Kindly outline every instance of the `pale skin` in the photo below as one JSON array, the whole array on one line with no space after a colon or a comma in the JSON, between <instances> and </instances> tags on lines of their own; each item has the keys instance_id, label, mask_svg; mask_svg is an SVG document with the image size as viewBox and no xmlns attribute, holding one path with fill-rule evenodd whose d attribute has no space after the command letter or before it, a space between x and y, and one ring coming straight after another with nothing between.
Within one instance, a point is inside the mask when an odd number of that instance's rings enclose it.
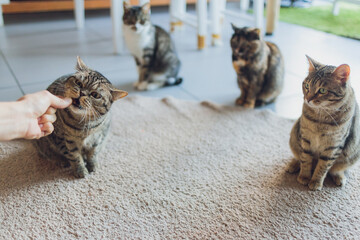
<instances>
[{"instance_id":1,"label":"pale skin","mask_svg":"<svg viewBox=\"0 0 360 240\"><path fill-rule=\"evenodd\" d=\"M6 141L20 138L29 139L38 139L52 133L54 129L53 124L56 120L56 114L55 116L56 109L62 109L68 107L72 102L71 98L60 98L45 90L40 92L25 95L16 101L14 102L0 102L0 141Z\"/></svg>"}]
</instances>

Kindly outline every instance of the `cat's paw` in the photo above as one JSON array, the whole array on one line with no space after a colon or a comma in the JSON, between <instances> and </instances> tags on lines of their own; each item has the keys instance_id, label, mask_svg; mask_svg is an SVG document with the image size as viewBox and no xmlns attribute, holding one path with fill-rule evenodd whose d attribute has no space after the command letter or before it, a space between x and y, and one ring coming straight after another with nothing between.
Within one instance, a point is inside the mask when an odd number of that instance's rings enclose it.
<instances>
[{"instance_id":1,"label":"cat's paw","mask_svg":"<svg viewBox=\"0 0 360 240\"><path fill-rule=\"evenodd\" d=\"M301 176L299 175L297 179L298 182L303 185L308 185L309 181L310 183L310 178L305 176Z\"/></svg>"},{"instance_id":2,"label":"cat's paw","mask_svg":"<svg viewBox=\"0 0 360 240\"><path fill-rule=\"evenodd\" d=\"M344 186L346 184L346 180L347 180L345 176L337 175L331 175L331 176L333 180L337 186Z\"/></svg>"},{"instance_id":3,"label":"cat's paw","mask_svg":"<svg viewBox=\"0 0 360 240\"><path fill-rule=\"evenodd\" d=\"M87 168L81 166L79 167L75 170L74 175L77 178L83 178L90 173L88 172Z\"/></svg>"},{"instance_id":4,"label":"cat's paw","mask_svg":"<svg viewBox=\"0 0 360 240\"><path fill-rule=\"evenodd\" d=\"M137 82L133 83L133 87L136 88L137 88L140 83L138 80Z\"/></svg>"},{"instance_id":5,"label":"cat's paw","mask_svg":"<svg viewBox=\"0 0 360 240\"><path fill-rule=\"evenodd\" d=\"M247 108L255 108L255 102L247 102L241 105L244 107Z\"/></svg>"},{"instance_id":6,"label":"cat's paw","mask_svg":"<svg viewBox=\"0 0 360 240\"><path fill-rule=\"evenodd\" d=\"M317 190L321 190L323 186L323 184L319 181L311 180L308 185L310 190L316 191Z\"/></svg>"},{"instance_id":7,"label":"cat's paw","mask_svg":"<svg viewBox=\"0 0 360 240\"><path fill-rule=\"evenodd\" d=\"M140 91L144 91L147 90L148 86L148 82L139 82L136 88L136 89Z\"/></svg>"},{"instance_id":8,"label":"cat's paw","mask_svg":"<svg viewBox=\"0 0 360 240\"><path fill-rule=\"evenodd\" d=\"M162 87L162 85L158 83L149 83L147 86L147 90L151 90L149 91L154 90L155 90L161 87Z\"/></svg>"},{"instance_id":9,"label":"cat's paw","mask_svg":"<svg viewBox=\"0 0 360 240\"><path fill-rule=\"evenodd\" d=\"M244 99L243 99L240 97L236 99L235 104L239 106L242 106L244 103Z\"/></svg>"},{"instance_id":10,"label":"cat's paw","mask_svg":"<svg viewBox=\"0 0 360 240\"><path fill-rule=\"evenodd\" d=\"M98 166L97 162L95 161L91 161L87 162L87 163L86 167L89 173L94 172L95 172L95 171Z\"/></svg>"},{"instance_id":11,"label":"cat's paw","mask_svg":"<svg viewBox=\"0 0 360 240\"><path fill-rule=\"evenodd\" d=\"M288 166L286 170L286 172L290 173L291 174L298 172L300 169L300 165L299 161L295 160L293 160Z\"/></svg>"}]
</instances>

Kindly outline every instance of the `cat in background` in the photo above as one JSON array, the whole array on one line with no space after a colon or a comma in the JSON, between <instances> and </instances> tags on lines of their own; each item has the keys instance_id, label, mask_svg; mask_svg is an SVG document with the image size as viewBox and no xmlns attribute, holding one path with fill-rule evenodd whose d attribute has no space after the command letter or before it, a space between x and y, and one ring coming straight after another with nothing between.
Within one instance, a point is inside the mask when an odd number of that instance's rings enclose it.
<instances>
[{"instance_id":1,"label":"cat in background","mask_svg":"<svg viewBox=\"0 0 360 240\"><path fill-rule=\"evenodd\" d=\"M182 78L177 77L181 64L176 52L175 47L169 35L165 30L158 26L154 25L150 22L150 4L147 3L142 6L131 6L126 2L124 2L123 29L125 42L130 52L134 57L137 67L139 76L137 81L134 85L135 88L139 90L153 90L165 86L177 85L182 82Z\"/></svg>"},{"instance_id":2,"label":"cat in background","mask_svg":"<svg viewBox=\"0 0 360 240\"><path fill-rule=\"evenodd\" d=\"M349 82L350 67L344 64L337 67L320 63L307 56L309 63L309 73L303 82L302 87L304 98L303 108L301 117L298 119L292 129L290 139L290 147L295 157L288 168L288 172L294 173L300 170L297 180L300 184L307 185L312 190L321 190L327 173L332 177L337 186L341 186L345 184L346 180L345 171L357 161L360 155L360 139L359 108L355 98L354 91Z\"/></svg>"},{"instance_id":3,"label":"cat in background","mask_svg":"<svg viewBox=\"0 0 360 240\"><path fill-rule=\"evenodd\" d=\"M105 139L109 130L111 116L109 111L113 102L126 96L127 92L116 89L102 74L87 67L78 56L76 68L77 72L73 74L62 76L50 85L47 90L53 94L65 97L69 97L73 100L72 105L65 109L57 109L56 114L57 119L54 123L54 129L53 133L36 141L36 145L41 155L46 158L51 159L57 159L61 160L63 166L71 166L74 172L75 177L82 178L95 170L97 163L97 156L104 144Z\"/></svg>"},{"instance_id":4,"label":"cat in background","mask_svg":"<svg viewBox=\"0 0 360 240\"><path fill-rule=\"evenodd\" d=\"M284 61L281 53L278 47L273 43L267 42L261 39L260 34L260 30L256 28L239 28L232 24L234 32L230 41L232 50L232 60L233 66L237 74L238 85L241 91L241 96L236 100L236 104L248 108L252 108L270 103L272 103L281 92L283 87L284 77Z\"/></svg>"}]
</instances>

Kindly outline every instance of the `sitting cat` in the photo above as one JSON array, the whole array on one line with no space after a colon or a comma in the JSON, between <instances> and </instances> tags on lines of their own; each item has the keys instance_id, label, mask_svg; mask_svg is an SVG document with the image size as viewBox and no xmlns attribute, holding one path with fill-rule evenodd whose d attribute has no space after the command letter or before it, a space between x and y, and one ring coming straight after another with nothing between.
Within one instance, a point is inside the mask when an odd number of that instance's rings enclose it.
<instances>
[{"instance_id":1,"label":"sitting cat","mask_svg":"<svg viewBox=\"0 0 360 240\"><path fill-rule=\"evenodd\" d=\"M82 60L78 57L76 66L77 72L73 74L62 76L50 85L47 90L53 94L65 97L69 97L73 99L72 105L65 109L58 109L56 113L57 119L54 123L54 129L53 133L36 141L40 154L47 158L60 158L65 166L71 165L74 171L75 177L82 178L90 172L94 171L97 164L97 156L103 145L109 129L111 116L109 111L113 102L126 96L127 92L115 89L111 83L100 73L89 68L84 64Z\"/></svg>"},{"instance_id":2,"label":"sitting cat","mask_svg":"<svg viewBox=\"0 0 360 240\"><path fill-rule=\"evenodd\" d=\"M284 61L279 49L275 44L263 41L260 37L260 30L246 27L242 28L239 28L232 24L234 32L231 39L232 57L233 66L237 74L238 85L241 91L241 96L236 100L236 104L248 108L252 108L273 102L280 93L283 87L284 77Z\"/></svg>"},{"instance_id":3,"label":"sitting cat","mask_svg":"<svg viewBox=\"0 0 360 240\"><path fill-rule=\"evenodd\" d=\"M298 178L298 182L304 185L308 185L311 190L322 190L323 182L328 172L332 177L337 186L345 185L346 179L344 172L356 162L360 155L360 136L359 109L355 97L354 92L348 80L349 79L350 69L348 65L344 64L337 67L328 65L324 65L314 60L307 56L309 63L309 73L303 82L302 86L304 97L304 103L301 117L298 119L292 129L290 139L290 147L295 157L289 167L287 172L294 173L300 170Z\"/></svg>"},{"instance_id":4,"label":"sitting cat","mask_svg":"<svg viewBox=\"0 0 360 240\"><path fill-rule=\"evenodd\" d=\"M175 47L168 33L160 27L152 24L150 21L150 4L147 3L140 7L136 6L131 7L127 2L124 2L123 28L126 45L134 57L137 67L139 76L138 81L133 85L139 90L153 90L164 86L177 85L181 83L182 79L177 77L180 67L180 61L175 50Z\"/></svg>"}]
</instances>

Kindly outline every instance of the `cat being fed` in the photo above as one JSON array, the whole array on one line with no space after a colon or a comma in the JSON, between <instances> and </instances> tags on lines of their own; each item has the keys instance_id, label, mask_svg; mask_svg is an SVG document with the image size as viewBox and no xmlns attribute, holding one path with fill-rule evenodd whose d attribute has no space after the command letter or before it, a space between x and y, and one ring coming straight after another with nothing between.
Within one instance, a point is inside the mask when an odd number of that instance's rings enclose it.
<instances>
[{"instance_id":1,"label":"cat being fed","mask_svg":"<svg viewBox=\"0 0 360 240\"><path fill-rule=\"evenodd\" d=\"M125 41L127 46L134 58L136 63L139 77L137 82L133 86L138 90L153 90L165 86L179 85L183 79L178 77L178 74L181 64L176 52L175 47L169 35L165 30L158 26L154 25L150 22L150 4L147 3L142 6L131 6L126 2L124 2L123 29Z\"/></svg>"},{"instance_id":2,"label":"cat being fed","mask_svg":"<svg viewBox=\"0 0 360 240\"><path fill-rule=\"evenodd\" d=\"M354 91L349 82L350 67L346 64L341 65L337 67L320 63L307 56L309 63L309 73L303 82L302 87L304 98L302 113L301 117L298 119L292 129L290 139L290 147L295 157L288 168L288 172L293 173L300 171L297 179L300 184L307 185L312 190L322 190L324 180L328 172L336 184L341 187L346 181L345 171L357 161L360 155L360 137L359 114L359 108L355 98Z\"/></svg>"},{"instance_id":3,"label":"cat being fed","mask_svg":"<svg viewBox=\"0 0 360 240\"><path fill-rule=\"evenodd\" d=\"M281 53L278 47L273 43L267 42L261 39L260 34L260 30L256 28L239 28L232 24L232 27L234 31L230 42L232 50L232 60L233 66L237 74L238 85L241 91L240 97L236 100L236 104L248 108L252 108L274 102L275 100L282 91L284 79L284 61Z\"/></svg>"},{"instance_id":4,"label":"cat being fed","mask_svg":"<svg viewBox=\"0 0 360 240\"><path fill-rule=\"evenodd\" d=\"M76 68L77 72L73 74L62 76L50 85L47 90L53 94L60 96L73 98L72 105L65 109L57 109L56 114L57 119L54 123L54 130L52 134L40 139L35 142L40 153L44 157L50 159L58 159L62 161L63 166L71 166L74 172L75 177L82 178L95 170L97 163L97 157L103 145L109 129L111 116L110 115L110 108L114 101L127 96L127 92L115 88L102 74L87 67L78 56Z\"/></svg>"}]
</instances>

